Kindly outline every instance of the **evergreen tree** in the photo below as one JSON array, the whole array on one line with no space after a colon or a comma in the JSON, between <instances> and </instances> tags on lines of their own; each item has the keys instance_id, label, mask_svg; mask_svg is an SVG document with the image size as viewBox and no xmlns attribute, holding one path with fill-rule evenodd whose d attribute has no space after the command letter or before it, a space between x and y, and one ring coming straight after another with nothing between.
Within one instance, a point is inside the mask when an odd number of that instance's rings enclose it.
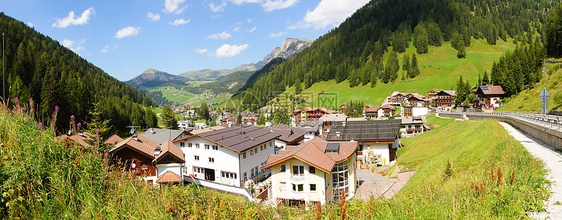
<instances>
[{"instance_id":1,"label":"evergreen tree","mask_svg":"<svg viewBox=\"0 0 562 220\"><path fill-rule=\"evenodd\" d=\"M400 67L398 58L396 52L392 51L394 52L391 52L388 58L387 63L385 67L385 75L384 82L387 83L390 81L394 81L393 82L398 78L397 72L399 71Z\"/></svg>"},{"instance_id":2,"label":"evergreen tree","mask_svg":"<svg viewBox=\"0 0 562 220\"><path fill-rule=\"evenodd\" d=\"M555 8L550 10L548 18L547 26L546 41L546 47L548 56L555 57L562 57L562 5L558 4Z\"/></svg>"},{"instance_id":3,"label":"evergreen tree","mask_svg":"<svg viewBox=\"0 0 562 220\"><path fill-rule=\"evenodd\" d=\"M297 94L301 93L302 90L301 85L301 81L299 77L295 83L295 90Z\"/></svg>"},{"instance_id":4,"label":"evergreen tree","mask_svg":"<svg viewBox=\"0 0 562 220\"><path fill-rule=\"evenodd\" d=\"M200 113L199 113L201 117L207 121L210 119L209 110L208 106L206 102L203 102L200 107L199 110Z\"/></svg>"},{"instance_id":5,"label":"evergreen tree","mask_svg":"<svg viewBox=\"0 0 562 220\"><path fill-rule=\"evenodd\" d=\"M410 68L410 58L408 54L404 54L403 59L403 63L402 68L405 73L409 76L409 72L411 71Z\"/></svg>"},{"instance_id":6,"label":"evergreen tree","mask_svg":"<svg viewBox=\"0 0 562 220\"><path fill-rule=\"evenodd\" d=\"M463 27L462 32L463 39L465 47L469 47L471 43L471 34L468 27Z\"/></svg>"},{"instance_id":7,"label":"evergreen tree","mask_svg":"<svg viewBox=\"0 0 562 220\"><path fill-rule=\"evenodd\" d=\"M428 53L428 34L422 24L418 24L415 29L414 32L415 39L414 42L414 46L416 47L416 51L419 55L420 54Z\"/></svg>"},{"instance_id":8,"label":"evergreen tree","mask_svg":"<svg viewBox=\"0 0 562 220\"><path fill-rule=\"evenodd\" d=\"M457 54L457 58L466 58L466 51L464 46L465 45L461 43L459 46L458 52Z\"/></svg>"},{"instance_id":9,"label":"evergreen tree","mask_svg":"<svg viewBox=\"0 0 562 220\"><path fill-rule=\"evenodd\" d=\"M161 113L162 120L164 120L165 127L168 129L176 128L177 126L177 120L174 114L169 106L165 105L164 104L162 115Z\"/></svg>"},{"instance_id":10,"label":"evergreen tree","mask_svg":"<svg viewBox=\"0 0 562 220\"><path fill-rule=\"evenodd\" d=\"M438 47L442 45L442 35L441 30L438 24L434 22L429 22L426 29L428 37L428 44L433 46L437 46Z\"/></svg>"},{"instance_id":11,"label":"evergreen tree","mask_svg":"<svg viewBox=\"0 0 562 220\"><path fill-rule=\"evenodd\" d=\"M465 46L464 45L464 40L462 35L461 35L455 31L453 34L451 41L451 47L452 47L457 50L459 50L461 45Z\"/></svg>"},{"instance_id":12,"label":"evergreen tree","mask_svg":"<svg viewBox=\"0 0 562 220\"><path fill-rule=\"evenodd\" d=\"M419 75L420 74L420 70L418 64L417 59L415 54L413 54L411 64L410 72L409 72L411 77L409 78L413 78Z\"/></svg>"},{"instance_id":13,"label":"evergreen tree","mask_svg":"<svg viewBox=\"0 0 562 220\"><path fill-rule=\"evenodd\" d=\"M97 133L94 131L98 130L100 140L104 140L110 136L111 127L109 119L106 120L102 119L102 112L100 108L100 102L95 102L97 103L93 103L94 108L93 109L89 111L90 121L85 124L88 129L90 133L95 135Z\"/></svg>"},{"instance_id":14,"label":"evergreen tree","mask_svg":"<svg viewBox=\"0 0 562 220\"><path fill-rule=\"evenodd\" d=\"M482 85L486 85L490 84L490 81L487 71L485 71L482 77L481 83Z\"/></svg>"}]
</instances>

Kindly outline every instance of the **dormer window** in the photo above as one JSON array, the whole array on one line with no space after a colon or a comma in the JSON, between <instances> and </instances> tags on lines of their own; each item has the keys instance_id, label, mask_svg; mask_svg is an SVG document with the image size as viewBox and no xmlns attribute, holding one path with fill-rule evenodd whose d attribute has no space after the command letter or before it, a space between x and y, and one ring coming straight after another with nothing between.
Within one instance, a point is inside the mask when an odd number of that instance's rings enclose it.
<instances>
[{"instance_id":1,"label":"dormer window","mask_svg":"<svg viewBox=\"0 0 562 220\"><path fill-rule=\"evenodd\" d=\"M329 143L326 148L325 151L325 153L339 153L340 144L338 143Z\"/></svg>"}]
</instances>

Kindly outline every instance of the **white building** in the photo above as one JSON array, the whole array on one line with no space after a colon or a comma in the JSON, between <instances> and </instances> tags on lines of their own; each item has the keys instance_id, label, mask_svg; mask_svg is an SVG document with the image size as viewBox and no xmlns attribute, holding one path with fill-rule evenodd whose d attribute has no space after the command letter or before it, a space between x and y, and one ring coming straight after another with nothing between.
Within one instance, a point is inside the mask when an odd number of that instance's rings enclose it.
<instances>
[{"instance_id":1,"label":"white building","mask_svg":"<svg viewBox=\"0 0 562 220\"><path fill-rule=\"evenodd\" d=\"M320 138L316 138L297 146L292 146L283 151L278 155L271 155L262 169L272 169L272 186L269 190L269 198L277 203L286 203L290 205L298 205L310 202L319 202L322 204L332 201L334 202L339 201L342 190L348 199L354 196L356 188L355 163L356 158L357 142L329 142Z\"/></svg>"},{"instance_id":2,"label":"white building","mask_svg":"<svg viewBox=\"0 0 562 220\"><path fill-rule=\"evenodd\" d=\"M261 128L252 126L242 125L196 134L173 141L184 153L186 161L183 174L187 181L194 180L186 177L190 176L194 179L236 187L245 187L251 182L256 183L269 176L269 170L260 170L265 163L269 155L274 153L274 144L275 140L279 135L270 131L268 128ZM219 190L228 191L229 189L222 188ZM210 184L208 187L218 186Z\"/></svg>"}]
</instances>

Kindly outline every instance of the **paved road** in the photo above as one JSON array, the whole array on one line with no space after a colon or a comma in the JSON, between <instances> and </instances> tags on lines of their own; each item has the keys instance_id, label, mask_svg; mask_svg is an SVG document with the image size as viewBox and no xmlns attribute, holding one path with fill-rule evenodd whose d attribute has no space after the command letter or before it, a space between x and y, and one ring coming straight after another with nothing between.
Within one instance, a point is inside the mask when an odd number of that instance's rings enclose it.
<instances>
[{"instance_id":1,"label":"paved road","mask_svg":"<svg viewBox=\"0 0 562 220\"><path fill-rule=\"evenodd\" d=\"M544 161L547 167L550 171L547 175L547 179L553 182L551 187L552 192L551 196L546 203L547 212L543 213L533 213L531 217L539 219L562 219L562 205L555 205L556 202L562 203L562 155L554 150L554 148L539 140L533 138L525 134L506 123L500 121L500 123L514 138L522 143L522 144L531 154Z\"/></svg>"}]
</instances>

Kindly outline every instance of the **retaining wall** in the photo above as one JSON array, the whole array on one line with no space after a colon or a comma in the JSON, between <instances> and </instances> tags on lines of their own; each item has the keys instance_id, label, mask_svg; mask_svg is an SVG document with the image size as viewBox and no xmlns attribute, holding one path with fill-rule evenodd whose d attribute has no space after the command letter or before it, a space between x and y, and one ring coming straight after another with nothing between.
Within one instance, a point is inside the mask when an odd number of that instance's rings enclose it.
<instances>
[{"instance_id":1,"label":"retaining wall","mask_svg":"<svg viewBox=\"0 0 562 220\"><path fill-rule=\"evenodd\" d=\"M540 140L551 146L555 147L557 149L562 149L562 131L558 130L559 125L541 122L530 121L529 119L511 115L493 114L489 114L469 113L465 115L471 120L487 120L491 119L505 122L509 123L516 127L535 138ZM463 118L463 115L460 113L439 113L439 117L459 118Z\"/></svg>"}]
</instances>

